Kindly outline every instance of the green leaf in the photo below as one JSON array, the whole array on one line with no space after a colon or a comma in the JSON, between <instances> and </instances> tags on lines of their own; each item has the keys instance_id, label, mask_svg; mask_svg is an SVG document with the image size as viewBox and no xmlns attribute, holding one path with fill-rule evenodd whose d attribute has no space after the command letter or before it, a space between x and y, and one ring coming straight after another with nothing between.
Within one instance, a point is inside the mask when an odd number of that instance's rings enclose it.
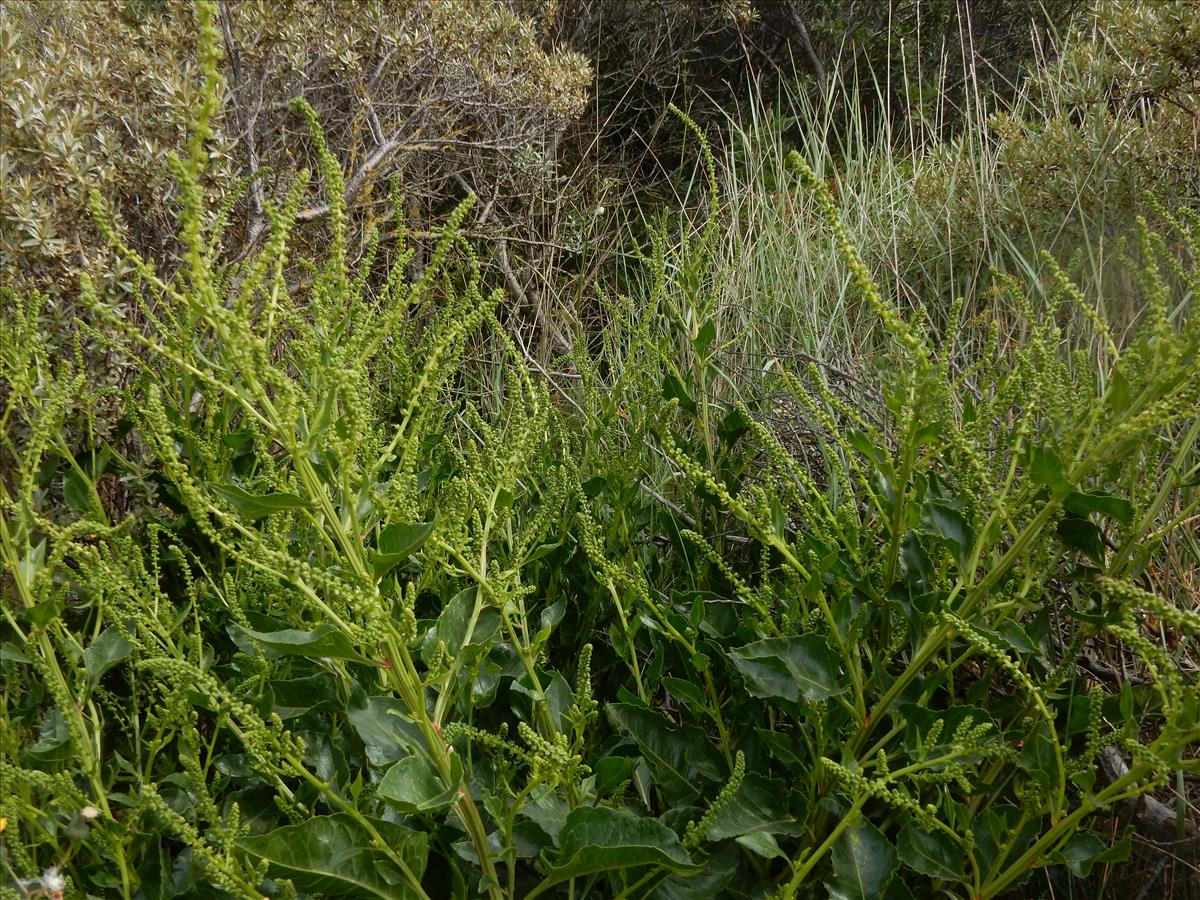
<instances>
[{"instance_id":1,"label":"green leaf","mask_svg":"<svg viewBox=\"0 0 1200 900\"><path fill-rule=\"evenodd\" d=\"M113 627L110 627L100 634L83 653L83 659L89 686L94 687L103 675L129 656L132 651L132 644Z\"/></svg>"},{"instance_id":2,"label":"green leaf","mask_svg":"<svg viewBox=\"0 0 1200 900\"><path fill-rule=\"evenodd\" d=\"M673 872L693 872L702 868L693 862L672 830L657 820L639 817L612 808L580 806L570 813L559 836L560 862L548 867L547 875L555 882L596 873L649 865L654 865Z\"/></svg>"},{"instance_id":3,"label":"green leaf","mask_svg":"<svg viewBox=\"0 0 1200 900\"><path fill-rule=\"evenodd\" d=\"M1052 862L1065 866L1072 875L1081 878L1086 878L1096 863L1124 862L1130 858L1131 842L1129 834L1110 847L1097 835L1087 832L1078 832L1071 837L1062 848L1054 852L1051 856Z\"/></svg>"},{"instance_id":4,"label":"green leaf","mask_svg":"<svg viewBox=\"0 0 1200 900\"><path fill-rule=\"evenodd\" d=\"M338 693L336 680L331 678L327 672L322 671L309 676L289 679L275 678L270 683L270 691L273 696L273 710L285 720L301 715L313 709L342 710L343 704Z\"/></svg>"},{"instance_id":5,"label":"green leaf","mask_svg":"<svg viewBox=\"0 0 1200 900\"><path fill-rule=\"evenodd\" d=\"M1131 401L1131 390L1128 380L1118 368L1113 372L1106 392L1108 405L1114 413L1121 414L1129 408Z\"/></svg>"},{"instance_id":6,"label":"green leaf","mask_svg":"<svg viewBox=\"0 0 1200 900\"><path fill-rule=\"evenodd\" d=\"M1089 519L1068 515L1059 521L1057 529L1058 535L1065 545L1084 554L1087 558L1099 566L1103 566L1105 561L1105 545L1099 527Z\"/></svg>"},{"instance_id":7,"label":"green leaf","mask_svg":"<svg viewBox=\"0 0 1200 900\"><path fill-rule=\"evenodd\" d=\"M1029 847L1041 829L1041 819L1036 816L1029 816L1012 804L993 804L983 807L972 823L975 841L975 857L983 871L988 871L1017 858Z\"/></svg>"},{"instance_id":8,"label":"green leaf","mask_svg":"<svg viewBox=\"0 0 1200 900\"><path fill-rule=\"evenodd\" d=\"M268 874L273 877L290 879L301 892L327 896L375 897L391 900L422 896L405 874L348 813L314 817L300 824L283 827L264 835L239 839L238 845L252 856L269 862ZM393 823L377 819L367 819L393 853L399 855L418 883L424 872L428 850L428 836Z\"/></svg>"},{"instance_id":9,"label":"green leaf","mask_svg":"<svg viewBox=\"0 0 1200 900\"><path fill-rule=\"evenodd\" d=\"M384 696L364 697L360 694L346 710L346 717L363 742L368 761L371 765L380 768L387 766L415 752L424 742L423 736L417 725L407 718L404 704L395 698Z\"/></svg>"},{"instance_id":10,"label":"green leaf","mask_svg":"<svg viewBox=\"0 0 1200 900\"><path fill-rule=\"evenodd\" d=\"M325 623L310 631L288 629L272 632L256 631L236 624L229 626L231 635L235 633L245 635L276 655L292 655L313 658L349 659L366 664L375 664L355 649L349 637L332 624Z\"/></svg>"},{"instance_id":11,"label":"green leaf","mask_svg":"<svg viewBox=\"0 0 1200 900\"><path fill-rule=\"evenodd\" d=\"M923 512L925 524L934 533L954 545L960 565L964 566L968 564L971 551L974 545L975 538L972 528L962 512L947 503L932 500L924 504Z\"/></svg>"},{"instance_id":12,"label":"green leaf","mask_svg":"<svg viewBox=\"0 0 1200 900\"><path fill-rule=\"evenodd\" d=\"M703 691L696 685L689 681L664 675L661 683L668 692L678 699L684 701L698 709L703 709L708 706Z\"/></svg>"},{"instance_id":13,"label":"green leaf","mask_svg":"<svg viewBox=\"0 0 1200 900\"><path fill-rule=\"evenodd\" d=\"M403 812L410 814L434 812L448 807L455 798L462 775L461 763L457 755L451 756L453 786L447 788L431 764L424 756L415 754L398 761L388 769L378 786L378 795Z\"/></svg>"},{"instance_id":14,"label":"green leaf","mask_svg":"<svg viewBox=\"0 0 1200 900\"><path fill-rule=\"evenodd\" d=\"M279 511L311 508L311 503L294 494L285 492L277 492L259 495L252 494L237 485L209 483L209 488L221 497L244 519L253 521Z\"/></svg>"},{"instance_id":15,"label":"green leaf","mask_svg":"<svg viewBox=\"0 0 1200 900\"><path fill-rule=\"evenodd\" d=\"M840 679L841 670L839 657L822 638L815 634L796 637L772 638L752 643L730 651L729 655L732 662L747 679L748 688L754 696L784 698L798 703L800 695L810 701L818 701L843 693L848 687Z\"/></svg>"},{"instance_id":16,"label":"green leaf","mask_svg":"<svg viewBox=\"0 0 1200 900\"><path fill-rule=\"evenodd\" d=\"M741 409L735 408L726 414L722 419L717 428L718 437L727 445L731 446L749 430L750 424L748 419Z\"/></svg>"},{"instance_id":17,"label":"green leaf","mask_svg":"<svg viewBox=\"0 0 1200 900\"><path fill-rule=\"evenodd\" d=\"M1064 499L1064 509L1073 516L1084 517L1093 512L1097 512L1127 526L1131 524L1133 519L1133 506L1129 501L1104 492L1072 492Z\"/></svg>"},{"instance_id":18,"label":"green leaf","mask_svg":"<svg viewBox=\"0 0 1200 900\"><path fill-rule=\"evenodd\" d=\"M673 373L668 373L664 375L662 386L662 394L665 399L674 399L678 400L680 407L690 413L695 414L697 410L697 405L687 391L679 377Z\"/></svg>"},{"instance_id":19,"label":"green leaf","mask_svg":"<svg viewBox=\"0 0 1200 900\"><path fill-rule=\"evenodd\" d=\"M735 839L737 843L759 856L766 859L783 858L788 858L780 848L774 836L769 832L762 831L738 836Z\"/></svg>"},{"instance_id":20,"label":"green leaf","mask_svg":"<svg viewBox=\"0 0 1200 900\"><path fill-rule=\"evenodd\" d=\"M1029 473L1034 482L1049 487L1054 494L1059 497L1064 497L1071 492L1072 487L1065 477L1062 461L1056 452L1051 448L1044 446L1037 446L1032 449Z\"/></svg>"},{"instance_id":21,"label":"green leaf","mask_svg":"<svg viewBox=\"0 0 1200 900\"><path fill-rule=\"evenodd\" d=\"M595 776L595 789L598 796L602 796L612 791L618 786L629 779L634 768L634 760L628 757L612 756L606 756L596 761L592 766Z\"/></svg>"},{"instance_id":22,"label":"green leaf","mask_svg":"<svg viewBox=\"0 0 1200 900\"><path fill-rule=\"evenodd\" d=\"M66 720L57 707L51 707L42 719L38 729L38 740L21 753L21 758L24 765L39 768L75 758L78 752L73 745Z\"/></svg>"},{"instance_id":23,"label":"green leaf","mask_svg":"<svg viewBox=\"0 0 1200 900\"><path fill-rule=\"evenodd\" d=\"M71 511L81 515L85 515L93 510L95 492L91 483L86 478L73 468L68 467L64 472L63 483L63 498L66 505Z\"/></svg>"},{"instance_id":24,"label":"green leaf","mask_svg":"<svg viewBox=\"0 0 1200 900\"><path fill-rule=\"evenodd\" d=\"M708 318L700 328L696 337L691 342L698 355L703 359L707 359L709 355L708 350L716 336L716 329L714 321Z\"/></svg>"},{"instance_id":25,"label":"green leaf","mask_svg":"<svg viewBox=\"0 0 1200 900\"><path fill-rule=\"evenodd\" d=\"M833 880L826 883L831 900L873 900L880 897L891 878L896 865L896 852L885 836L872 824L864 821L845 830L834 844L831 854Z\"/></svg>"},{"instance_id":26,"label":"green leaf","mask_svg":"<svg viewBox=\"0 0 1200 900\"><path fill-rule=\"evenodd\" d=\"M26 614L29 621L38 627L45 627L60 616L65 606L65 596L57 593L27 609Z\"/></svg>"},{"instance_id":27,"label":"green leaf","mask_svg":"<svg viewBox=\"0 0 1200 900\"><path fill-rule=\"evenodd\" d=\"M940 831L926 831L911 823L900 832L898 846L900 857L904 865L923 875L943 880L963 881L965 877L963 849L948 835Z\"/></svg>"},{"instance_id":28,"label":"green leaf","mask_svg":"<svg viewBox=\"0 0 1200 900\"><path fill-rule=\"evenodd\" d=\"M483 644L489 641L500 628L501 620L499 611L492 605L484 606L475 620L473 630L468 635L478 591L478 587L467 587L455 595L445 606L440 614L434 627L425 634L421 648L422 657L428 662L435 652L439 641L443 642L450 653L457 656L463 646Z\"/></svg>"},{"instance_id":29,"label":"green leaf","mask_svg":"<svg viewBox=\"0 0 1200 900\"><path fill-rule=\"evenodd\" d=\"M658 883L653 892L646 895L646 900L712 900L716 898L745 895L740 891L730 891L730 884L737 875L742 861L742 855L735 844L731 842L715 847L705 858L702 869L698 872L672 873Z\"/></svg>"},{"instance_id":30,"label":"green leaf","mask_svg":"<svg viewBox=\"0 0 1200 900\"><path fill-rule=\"evenodd\" d=\"M551 543L544 543L535 548L525 557L523 561L525 565L548 556L563 546L563 541L561 540Z\"/></svg>"},{"instance_id":31,"label":"green leaf","mask_svg":"<svg viewBox=\"0 0 1200 900\"><path fill-rule=\"evenodd\" d=\"M434 526L433 522L407 524L403 523L394 523L381 530L377 542L377 551L371 554L371 561L376 577L380 578L422 546L432 533Z\"/></svg>"},{"instance_id":32,"label":"green leaf","mask_svg":"<svg viewBox=\"0 0 1200 900\"><path fill-rule=\"evenodd\" d=\"M593 499L601 493L607 486L607 480L602 476L595 476L582 483L582 489L585 496L589 499Z\"/></svg>"},{"instance_id":33,"label":"green leaf","mask_svg":"<svg viewBox=\"0 0 1200 900\"><path fill-rule=\"evenodd\" d=\"M754 774L749 774L713 821L706 835L709 841L719 841L756 832L762 833L795 835L800 833L801 828L793 811L788 809L789 790L785 784Z\"/></svg>"},{"instance_id":34,"label":"green leaf","mask_svg":"<svg viewBox=\"0 0 1200 900\"><path fill-rule=\"evenodd\" d=\"M660 787L675 797L694 798L700 795L699 779L702 775L719 781L724 775L719 756L704 733L694 727L669 728L668 720L654 712L630 704L619 703L606 706L606 714L615 726L631 734L651 768Z\"/></svg>"}]
</instances>

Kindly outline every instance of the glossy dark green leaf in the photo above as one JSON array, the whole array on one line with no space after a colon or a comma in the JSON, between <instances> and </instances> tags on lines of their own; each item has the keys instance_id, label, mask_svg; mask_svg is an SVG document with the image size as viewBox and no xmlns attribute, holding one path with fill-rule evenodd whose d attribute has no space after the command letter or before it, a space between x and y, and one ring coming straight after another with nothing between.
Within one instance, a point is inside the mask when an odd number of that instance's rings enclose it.
<instances>
[{"instance_id":1,"label":"glossy dark green leaf","mask_svg":"<svg viewBox=\"0 0 1200 900\"><path fill-rule=\"evenodd\" d=\"M706 708L707 704L703 691L695 684L689 681L668 676L662 677L662 683L665 689L676 698L685 702L698 709Z\"/></svg>"},{"instance_id":2,"label":"glossy dark green leaf","mask_svg":"<svg viewBox=\"0 0 1200 900\"><path fill-rule=\"evenodd\" d=\"M672 796L694 798L700 795L699 779L701 775L718 781L724 775L719 756L705 734L696 727L671 728L668 720L654 712L629 704L619 703L606 705L606 712L613 725L631 735L650 766L659 785Z\"/></svg>"},{"instance_id":3,"label":"glossy dark green leaf","mask_svg":"<svg viewBox=\"0 0 1200 900\"><path fill-rule=\"evenodd\" d=\"M927 831L920 828L914 823L909 823L900 833L898 844L900 859L904 865L919 873L936 879L960 881L965 877L964 861L965 857L963 849L953 838L941 831Z\"/></svg>"},{"instance_id":4,"label":"glossy dark green leaf","mask_svg":"<svg viewBox=\"0 0 1200 900\"><path fill-rule=\"evenodd\" d=\"M1052 862L1063 865L1076 877L1085 878L1090 875L1093 865L1128 861L1131 851L1131 840L1129 834L1109 847L1098 835L1087 832L1078 832L1070 838L1062 848L1054 852L1051 857Z\"/></svg>"},{"instance_id":5,"label":"glossy dark green leaf","mask_svg":"<svg viewBox=\"0 0 1200 900\"><path fill-rule=\"evenodd\" d=\"M800 833L802 827L796 818L796 811L788 808L789 792L787 785L752 773L746 775L738 789L716 816L705 836L712 842L757 832L761 833L794 835Z\"/></svg>"},{"instance_id":6,"label":"glossy dark green leaf","mask_svg":"<svg viewBox=\"0 0 1200 900\"><path fill-rule=\"evenodd\" d=\"M595 788L598 795L603 796L613 791L620 785L630 779L634 766L634 760L628 757L608 756L597 760L592 766L595 777Z\"/></svg>"},{"instance_id":7,"label":"glossy dark green leaf","mask_svg":"<svg viewBox=\"0 0 1200 900\"><path fill-rule=\"evenodd\" d=\"M342 709L342 704L337 691L337 682L325 671L309 676L290 679L273 678L270 686L274 704L274 711L284 719L294 718L314 709Z\"/></svg>"},{"instance_id":8,"label":"glossy dark green leaf","mask_svg":"<svg viewBox=\"0 0 1200 900\"><path fill-rule=\"evenodd\" d=\"M733 446L749 429L749 421L741 409L735 408L726 414L718 425L717 430L718 437L728 446Z\"/></svg>"},{"instance_id":9,"label":"glossy dark green leaf","mask_svg":"<svg viewBox=\"0 0 1200 900\"><path fill-rule=\"evenodd\" d=\"M258 495L250 493L236 485L211 483L209 487L232 507L242 518L252 521L276 512L309 508L311 504L295 494L284 492L276 492Z\"/></svg>"},{"instance_id":10,"label":"glossy dark green leaf","mask_svg":"<svg viewBox=\"0 0 1200 900\"><path fill-rule=\"evenodd\" d=\"M110 627L103 632L84 650L83 657L89 685L94 687L103 675L128 657L132 651L132 645L116 628Z\"/></svg>"},{"instance_id":11,"label":"glossy dark green leaf","mask_svg":"<svg viewBox=\"0 0 1200 900\"><path fill-rule=\"evenodd\" d=\"M862 821L842 832L831 850L832 879L826 883L831 900L872 900L881 896L892 876L896 865L896 851L881 831L869 822Z\"/></svg>"},{"instance_id":12,"label":"glossy dark green leaf","mask_svg":"<svg viewBox=\"0 0 1200 900\"><path fill-rule=\"evenodd\" d=\"M1064 497L1072 491L1072 486L1066 479L1061 458L1053 449L1044 445L1033 447L1031 454L1029 473L1034 482L1048 487L1056 496Z\"/></svg>"},{"instance_id":13,"label":"glossy dark green leaf","mask_svg":"<svg viewBox=\"0 0 1200 900\"><path fill-rule=\"evenodd\" d=\"M361 697L346 709L346 717L363 742L368 761L373 766L382 768L413 753L424 744L423 736L417 725L408 719L402 702L394 698L385 696Z\"/></svg>"},{"instance_id":14,"label":"glossy dark green leaf","mask_svg":"<svg viewBox=\"0 0 1200 900\"><path fill-rule=\"evenodd\" d=\"M1127 526L1132 523L1134 511L1131 502L1104 492L1074 492L1068 494L1064 501L1064 508L1069 514L1080 517L1086 517L1089 513L1097 512Z\"/></svg>"},{"instance_id":15,"label":"glossy dark green leaf","mask_svg":"<svg viewBox=\"0 0 1200 900\"><path fill-rule=\"evenodd\" d=\"M937 501L929 501L923 507L923 517L927 528L951 544L955 549L960 565L966 566L975 540L974 533L966 517L961 511L946 503Z\"/></svg>"},{"instance_id":16,"label":"glossy dark green leaf","mask_svg":"<svg viewBox=\"0 0 1200 900\"><path fill-rule=\"evenodd\" d=\"M230 630L250 638L257 644L275 655L291 655L312 658L326 658L349 659L364 663L372 662L357 651L349 637L332 624L322 624L312 631L290 629L268 632L256 631L236 624L230 626Z\"/></svg>"},{"instance_id":17,"label":"glossy dark green leaf","mask_svg":"<svg viewBox=\"0 0 1200 900\"><path fill-rule=\"evenodd\" d=\"M716 328L713 319L708 319L701 326L696 336L691 342L694 348L701 358L707 359L709 355L709 348L716 337Z\"/></svg>"},{"instance_id":18,"label":"glossy dark green leaf","mask_svg":"<svg viewBox=\"0 0 1200 900\"><path fill-rule=\"evenodd\" d=\"M1067 516L1059 521L1057 529L1058 535L1065 545L1084 554L1087 558L1102 567L1105 560L1105 547L1103 537L1097 525L1089 519L1072 516Z\"/></svg>"},{"instance_id":19,"label":"glossy dark green leaf","mask_svg":"<svg viewBox=\"0 0 1200 900\"><path fill-rule=\"evenodd\" d=\"M382 530L378 536L376 552L371 554L371 561L376 577L381 577L421 547L432 533L434 526L433 522L425 523L393 523Z\"/></svg>"},{"instance_id":20,"label":"glossy dark green leaf","mask_svg":"<svg viewBox=\"0 0 1200 900\"><path fill-rule=\"evenodd\" d=\"M398 761L390 767L378 785L378 795L403 812L410 814L434 812L448 807L455 798L461 778L461 763L457 755L451 756L453 786L447 787L424 755L415 754Z\"/></svg>"},{"instance_id":21,"label":"glossy dark green leaf","mask_svg":"<svg viewBox=\"0 0 1200 900\"><path fill-rule=\"evenodd\" d=\"M814 634L795 637L772 638L755 642L729 652L730 660L746 678L750 692L756 696L781 698L796 701L801 697L811 701L823 700L848 690L841 676L840 659L822 638Z\"/></svg>"},{"instance_id":22,"label":"glossy dark green leaf","mask_svg":"<svg viewBox=\"0 0 1200 900\"><path fill-rule=\"evenodd\" d=\"M990 715L983 709L963 703L944 709L931 709L917 704L902 704L901 709L905 723L904 744L913 753L918 746L923 746L926 754L931 755L943 753L951 748L954 736L960 731L973 728L984 723L994 723ZM938 740L932 746L926 739L938 720L943 723L938 729ZM998 738L984 738L984 742L997 742ZM993 728L990 734L999 734L999 729Z\"/></svg>"},{"instance_id":23,"label":"glossy dark green leaf","mask_svg":"<svg viewBox=\"0 0 1200 900\"><path fill-rule=\"evenodd\" d=\"M674 872L691 872L700 869L684 849L675 833L661 822L610 808L581 806L572 811L558 837L560 855L557 862L548 868L547 875L555 881L597 873L650 865Z\"/></svg>"},{"instance_id":24,"label":"glossy dark green leaf","mask_svg":"<svg viewBox=\"0 0 1200 900\"><path fill-rule=\"evenodd\" d=\"M662 396L668 400L674 399L678 401L680 407L690 413L695 414L697 410L697 405L687 391L679 377L673 373L668 373L664 375L662 386Z\"/></svg>"},{"instance_id":25,"label":"glossy dark green leaf","mask_svg":"<svg viewBox=\"0 0 1200 900\"><path fill-rule=\"evenodd\" d=\"M732 889L732 882L738 874L743 855L732 841L724 844L709 848L700 870L695 872L673 873L659 883L652 894L647 895L647 900L710 900L743 896L741 891Z\"/></svg>"},{"instance_id":26,"label":"glossy dark green leaf","mask_svg":"<svg viewBox=\"0 0 1200 900\"><path fill-rule=\"evenodd\" d=\"M239 839L238 845L251 856L269 862L269 876L289 878L300 891L325 896L371 897L401 900L422 896L403 871L349 814L339 814L313 817L300 824L283 827L264 835ZM368 819L393 853L399 856L418 883L424 872L428 850L428 839L426 835L387 821Z\"/></svg>"}]
</instances>

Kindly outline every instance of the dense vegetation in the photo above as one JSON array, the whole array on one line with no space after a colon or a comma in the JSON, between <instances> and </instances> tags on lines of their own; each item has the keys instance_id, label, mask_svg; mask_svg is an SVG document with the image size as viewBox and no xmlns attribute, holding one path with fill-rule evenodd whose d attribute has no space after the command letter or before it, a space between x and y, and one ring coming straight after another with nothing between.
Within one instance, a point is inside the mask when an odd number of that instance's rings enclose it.
<instances>
[{"instance_id":1,"label":"dense vegetation","mask_svg":"<svg viewBox=\"0 0 1200 900\"><path fill-rule=\"evenodd\" d=\"M888 4L898 47L863 34L884 4L588 3L194 4L138 0L112 4L6 4L3 14L3 339L0 343L0 897L1099 897L1123 887L1184 898L1195 882L1200 730L1200 181L1200 9L1195 1L1064 4L1050 17L1017 1L966 15L937 2ZM731 72L738 45L776 74L721 110L701 88ZM647 60L627 105L613 100L611 58ZM917 38L967 31L957 59ZM795 61L769 37L791 21ZM129 53L92 58L98 35Z\"/></svg>"}]
</instances>

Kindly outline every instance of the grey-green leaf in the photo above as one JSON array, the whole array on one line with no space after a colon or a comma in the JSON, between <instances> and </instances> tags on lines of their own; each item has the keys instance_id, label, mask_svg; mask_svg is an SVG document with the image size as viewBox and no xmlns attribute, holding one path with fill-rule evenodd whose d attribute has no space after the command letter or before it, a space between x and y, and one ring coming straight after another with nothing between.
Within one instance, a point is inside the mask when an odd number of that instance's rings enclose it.
<instances>
[{"instance_id":1,"label":"grey-green leaf","mask_svg":"<svg viewBox=\"0 0 1200 900\"><path fill-rule=\"evenodd\" d=\"M787 858L771 833L766 831L760 831L738 836L735 839L737 843L764 859Z\"/></svg>"}]
</instances>

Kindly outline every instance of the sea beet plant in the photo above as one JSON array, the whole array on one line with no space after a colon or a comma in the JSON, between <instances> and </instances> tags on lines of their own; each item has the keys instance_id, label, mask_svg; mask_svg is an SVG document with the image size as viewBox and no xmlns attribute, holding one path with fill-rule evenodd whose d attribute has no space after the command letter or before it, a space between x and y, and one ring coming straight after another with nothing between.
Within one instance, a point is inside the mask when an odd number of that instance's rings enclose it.
<instances>
[{"instance_id":1,"label":"sea beet plant","mask_svg":"<svg viewBox=\"0 0 1200 900\"><path fill-rule=\"evenodd\" d=\"M1200 622L1162 577L1162 551L1197 515L1200 325L1194 312L1200 220L1164 211L1128 255L1147 310L1137 333L1118 339L1052 259L1046 285L994 278L1023 316L1019 324L959 320L937 334L903 316L877 285L842 229L826 188L795 155L797 182L817 196L882 344L869 399L853 404L828 369L777 367L770 403L730 399L712 315L719 212L712 158L702 141L712 200L702 234L670 246L665 226L652 229L644 298L611 300L611 328L572 358L578 376L567 388L529 370L523 347L502 327L477 249L461 234L473 201L458 205L419 267L407 242L401 193L359 253L348 242L344 177L309 106L292 104L311 134L330 211L325 255L298 259L292 231L307 175L278 204L263 203L270 239L244 259L222 252L225 214L205 200L206 140L220 93L213 3L197 4L202 89L188 146L170 165L179 186L181 261L173 268L130 250L97 194L92 213L134 278L139 320L114 314L82 283L103 340L135 370L118 433L70 444L62 427L86 381L77 361L51 357L36 336L41 297L5 297L14 331L0 355L4 383L0 627L0 895L6 897L808 897L1002 896L1042 868L1081 877L1129 852L1122 802L1199 770L1200 698L1191 668ZM1066 307L1093 323L1092 351L1064 355L1056 321ZM1119 652L1134 678L1123 680L1103 660ZM138 492L134 516L121 513L120 492Z\"/></svg>"}]
</instances>

